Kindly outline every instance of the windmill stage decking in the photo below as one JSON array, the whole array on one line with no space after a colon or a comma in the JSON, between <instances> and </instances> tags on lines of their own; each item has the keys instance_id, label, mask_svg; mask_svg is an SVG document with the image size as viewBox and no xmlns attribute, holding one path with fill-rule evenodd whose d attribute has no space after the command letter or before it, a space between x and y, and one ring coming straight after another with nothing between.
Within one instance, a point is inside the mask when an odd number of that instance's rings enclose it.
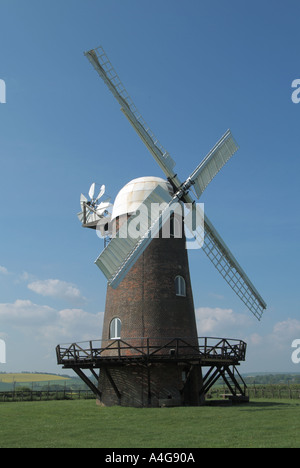
<instances>
[{"instance_id":1,"label":"windmill stage decking","mask_svg":"<svg viewBox=\"0 0 300 468\"><path fill-rule=\"evenodd\" d=\"M240 362L245 361L247 344L243 341L224 338L204 337L198 339L198 346L191 345L188 339L178 338L141 338L131 338L127 340L121 339L110 342L99 340L57 346L56 350L58 364L67 369L72 369L84 381L101 401L102 392L83 371L88 369L98 382L99 376L96 371L104 372L107 376L114 392L121 404L122 395L109 370L114 367L125 366L144 366L147 371L147 384L148 400L144 406L152 406L151 401L153 397L151 386L151 367L163 363L175 364L179 369L184 367L181 394L184 395L184 389L189 379L189 375L195 365L208 368L199 393L199 397L205 396L218 379L222 378L233 398L239 401L247 401L246 392L246 385L237 369ZM178 401L170 396L166 399L170 406L183 404L184 400ZM165 399L161 399L161 404L166 405Z\"/></svg>"}]
</instances>

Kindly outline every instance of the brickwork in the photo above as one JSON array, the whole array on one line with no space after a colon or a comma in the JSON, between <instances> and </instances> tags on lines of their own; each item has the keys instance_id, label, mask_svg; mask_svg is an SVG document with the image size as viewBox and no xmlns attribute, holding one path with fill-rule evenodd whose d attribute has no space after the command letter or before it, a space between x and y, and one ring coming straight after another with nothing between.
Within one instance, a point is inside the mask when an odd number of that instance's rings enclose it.
<instances>
[{"instance_id":1,"label":"brickwork","mask_svg":"<svg viewBox=\"0 0 300 468\"><path fill-rule=\"evenodd\" d=\"M189 271L187 253L184 239L154 239L146 251L130 271L117 289L112 289L109 285L107 290L106 305L102 340L109 340L109 326L113 318L120 317L122 324L122 337L189 337L196 338L197 334L194 311L194 306ZM181 275L186 281L186 297L175 296L175 277Z\"/></svg>"},{"instance_id":2,"label":"brickwork","mask_svg":"<svg viewBox=\"0 0 300 468\"><path fill-rule=\"evenodd\" d=\"M199 399L198 390L201 386L202 380L201 368L197 364L189 374L189 368L185 365L174 363L160 363L149 367L138 365L114 367L101 370L101 377L99 381L99 389L102 393L101 404L107 406L112 406L116 405L140 407L175 406L191 405L198 406L201 402ZM112 379L121 394L117 394L112 385L110 379ZM107 369L110 375L108 379Z\"/></svg>"},{"instance_id":3,"label":"brickwork","mask_svg":"<svg viewBox=\"0 0 300 468\"><path fill-rule=\"evenodd\" d=\"M165 239L159 238L153 240L147 249L127 275L120 285L114 290L108 285L102 338L104 346L110 343L110 324L113 319L119 317L122 323L121 332L121 338L126 341L135 338L135 345L146 345L145 338L150 337L153 344L153 338L158 338L157 345L169 338L185 338L189 343L197 345L197 332L187 253L185 246L185 237ZM152 365L150 370L151 378L151 397L149 401L149 371L144 367L136 365L109 369L109 373L121 395L121 400L117 395L104 369L100 374L99 387L103 393L102 403L107 405L118 404L133 406L157 406L163 394L167 400L169 395L173 395L173 402L177 401L186 404L199 404L197 390L201 384L201 369L198 365L189 374L188 382L184 385L182 378L182 366L175 363ZM183 276L186 286L186 297L176 296L175 281L176 276Z\"/></svg>"}]
</instances>

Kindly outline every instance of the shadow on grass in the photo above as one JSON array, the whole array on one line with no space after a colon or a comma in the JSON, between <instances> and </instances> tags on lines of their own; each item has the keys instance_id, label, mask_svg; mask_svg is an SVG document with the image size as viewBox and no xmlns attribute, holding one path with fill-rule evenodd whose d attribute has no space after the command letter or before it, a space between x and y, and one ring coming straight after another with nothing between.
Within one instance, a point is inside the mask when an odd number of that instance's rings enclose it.
<instances>
[{"instance_id":1,"label":"shadow on grass","mask_svg":"<svg viewBox=\"0 0 300 468\"><path fill-rule=\"evenodd\" d=\"M271 402L261 401L263 402L255 401L250 401L249 404L249 406L254 407L252 406L259 407L265 407L280 406L284 406L289 405L289 403L272 401Z\"/></svg>"},{"instance_id":2,"label":"shadow on grass","mask_svg":"<svg viewBox=\"0 0 300 468\"><path fill-rule=\"evenodd\" d=\"M240 407L243 406L246 411L257 411L261 409L275 409L277 408L279 410L288 408L289 406L292 407L299 406L299 403L294 403L275 401L269 401L271 402L265 401L250 401L250 402L244 405L239 405Z\"/></svg>"},{"instance_id":3,"label":"shadow on grass","mask_svg":"<svg viewBox=\"0 0 300 468\"><path fill-rule=\"evenodd\" d=\"M300 406L300 402L294 403L291 399L291 403L287 402L277 401L253 401L241 403L237 402L233 403L228 400L214 400L210 401L208 400L205 405L207 407L211 406L222 407L227 408L225 407L232 408L237 407L242 408L247 411L253 411L263 409L284 409L290 407Z\"/></svg>"}]
</instances>

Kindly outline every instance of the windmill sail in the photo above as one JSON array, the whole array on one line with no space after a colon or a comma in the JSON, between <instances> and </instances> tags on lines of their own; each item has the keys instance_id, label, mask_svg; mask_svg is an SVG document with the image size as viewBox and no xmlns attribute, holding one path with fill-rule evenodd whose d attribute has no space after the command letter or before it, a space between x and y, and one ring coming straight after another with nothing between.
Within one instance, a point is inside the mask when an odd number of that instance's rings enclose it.
<instances>
[{"instance_id":1,"label":"windmill sail","mask_svg":"<svg viewBox=\"0 0 300 468\"><path fill-rule=\"evenodd\" d=\"M229 129L225 134L220 140L208 154L201 163L192 174L189 179L193 184L197 196L199 199L205 189L211 181L238 149L238 147L233 138Z\"/></svg>"},{"instance_id":2,"label":"windmill sail","mask_svg":"<svg viewBox=\"0 0 300 468\"><path fill-rule=\"evenodd\" d=\"M115 97L121 106L122 110L160 166L167 175L167 177L175 175L172 170L175 165L175 163L169 154L159 142L147 125L132 100L122 83L119 77L102 47L99 47L90 51L84 53L93 66Z\"/></svg>"},{"instance_id":3,"label":"windmill sail","mask_svg":"<svg viewBox=\"0 0 300 468\"><path fill-rule=\"evenodd\" d=\"M199 204L192 204L192 211L199 211L198 217L194 214L193 219L197 220L196 225L191 229L187 229L190 235L192 232L193 241L189 244L190 241L187 241L187 248L195 249L195 242L201 248L222 276L237 295L254 315L259 320L260 320L267 305L236 259L207 216L201 209ZM192 225L189 221L188 226Z\"/></svg>"},{"instance_id":4,"label":"windmill sail","mask_svg":"<svg viewBox=\"0 0 300 468\"><path fill-rule=\"evenodd\" d=\"M129 235L125 237L114 237L98 258L95 263L105 275L110 285L115 288L119 285L131 268L148 246L153 238L157 236L166 218L166 214L169 212L169 208L173 202L177 201L176 197L172 197L165 190L158 186L146 199L143 203L144 207L139 217L139 235L133 237ZM164 206L161 215L153 220L151 206L152 204Z\"/></svg>"},{"instance_id":5,"label":"windmill sail","mask_svg":"<svg viewBox=\"0 0 300 468\"><path fill-rule=\"evenodd\" d=\"M225 134L208 154L183 185L174 171L175 162L153 134L137 109L118 76L102 47L84 53L119 103L123 112L161 168L175 189L177 198L186 203L195 203L189 192L193 185L198 198L202 195L203 191L232 156L237 151L238 147L229 130ZM205 217L204 225L205 239L200 231L197 235L197 239L206 254L226 281L254 315L260 320L266 304L209 220ZM100 256L96 262L105 275L112 286L116 287L151 241L151 229L138 239L113 239ZM152 226L152 231L159 228L162 217L157 220L156 226Z\"/></svg>"},{"instance_id":6,"label":"windmill sail","mask_svg":"<svg viewBox=\"0 0 300 468\"><path fill-rule=\"evenodd\" d=\"M259 321L267 305L252 283L227 246L206 215L205 217L205 233L204 244L202 248L205 253L222 276L233 290Z\"/></svg>"}]
</instances>

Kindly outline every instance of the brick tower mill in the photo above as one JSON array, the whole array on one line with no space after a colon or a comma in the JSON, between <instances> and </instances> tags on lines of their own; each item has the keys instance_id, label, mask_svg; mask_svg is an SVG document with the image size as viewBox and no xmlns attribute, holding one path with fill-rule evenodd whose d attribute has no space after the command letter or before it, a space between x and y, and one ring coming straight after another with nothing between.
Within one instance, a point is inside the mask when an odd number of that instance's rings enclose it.
<instances>
[{"instance_id":1,"label":"brick tower mill","mask_svg":"<svg viewBox=\"0 0 300 468\"><path fill-rule=\"evenodd\" d=\"M237 368L245 358L247 345L243 341L220 338L198 337L188 258L185 218L189 219L189 233L229 285L259 321L262 317L266 304L211 222L191 196L192 191L199 199L207 186L238 149L229 129L187 179L182 183L174 170L175 162L154 136L137 110L103 49L100 47L84 53L120 104L122 110L164 173L165 178L153 177L142 177L131 181L121 189L112 205L106 201L101 201L105 188L101 186L99 195L95 198L95 183L90 187L89 198L81 196L81 211L79 217L84 227L98 229L104 237L109 237L103 251L95 262L108 281L102 336L102 340L61 346L56 348L58 364L74 370L95 393L98 403L107 406L117 405L141 407L192 405L198 406L204 403L206 394L218 379L222 378L232 398L248 401L245 384ZM158 212L152 210L152 206L159 206ZM185 217L185 207L188 207L189 215ZM134 235L128 231L134 226ZM86 374L86 369L91 373L90 378Z\"/></svg>"}]
</instances>

